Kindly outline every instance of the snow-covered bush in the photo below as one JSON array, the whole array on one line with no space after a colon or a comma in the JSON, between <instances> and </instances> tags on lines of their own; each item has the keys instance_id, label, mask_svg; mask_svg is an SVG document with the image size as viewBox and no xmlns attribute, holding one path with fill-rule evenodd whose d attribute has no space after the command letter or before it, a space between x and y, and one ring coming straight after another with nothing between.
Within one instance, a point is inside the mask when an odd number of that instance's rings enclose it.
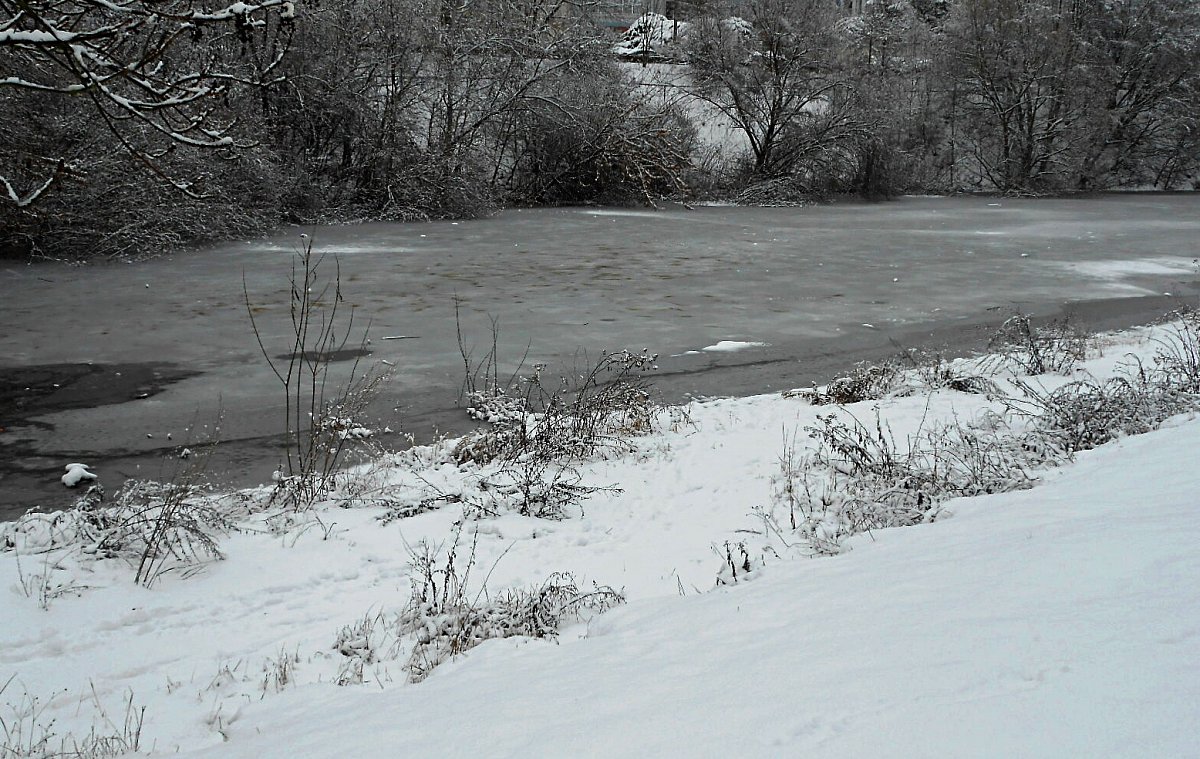
<instances>
[{"instance_id":1,"label":"snow-covered bush","mask_svg":"<svg viewBox=\"0 0 1200 759\"><path fill-rule=\"evenodd\" d=\"M998 371L1005 369L1027 375L1039 375L1047 373L1069 374L1076 365L1086 357L1088 342L1086 334L1072 325L1068 319L1056 320L1043 327L1034 327L1026 314L1017 313L1005 321L989 341L988 350L993 356L991 364Z\"/></svg>"},{"instance_id":2,"label":"snow-covered bush","mask_svg":"<svg viewBox=\"0 0 1200 759\"><path fill-rule=\"evenodd\" d=\"M657 356L645 350L638 352L624 350L617 352L606 352L571 379L563 376L555 387L544 385L539 374L533 376L532 385L537 395L534 401L539 411L527 438L528 449L539 455L554 458L589 456L606 449L623 448L625 438L650 433L656 407L651 400L646 374L654 369Z\"/></svg>"},{"instance_id":3,"label":"snow-covered bush","mask_svg":"<svg viewBox=\"0 0 1200 759\"><path fill-rule=\"evenodd\" d=\"M789 528L813 554L838 553L847 537L882 528L914 525L935 520L942 511L941 504L950 498L1029 488L1036 482L1035 469L1049 460L1049 453L1032 449L997 416L989 414L970 424L956 423L924 431L899 444L878 415L872 428L852 416L848 420L833 414L818 417L818 423L806 429L814 442L812 450L801 455L794 442L785 447L773 485L774 501L786 511Z\"/></svg>"},{"instance_id":4,"label":"snow-covered bush","mask_svg":"<svg viewBox=\"0 0 1200 759\"><path fill-rule=\"evenodd\" d=\"M1165 327L1165 333L1156 340L1158 348L1153 359L1154 370L1161 383L1185 393L1200 393L1200 311L1187 311L1174 314L1175 320Z\"/></svg>"},{"instance_id":5,"label":"snow-covered bush","mask_svg":"<svg viewBox=\"0 0 1200 759\"><path fill-rule=\"evenodd\" d=\"M1181 393L1172 385L1160 383L1142 371L1128 376L1116 376L1105 380L1083 379L1048 391L1027 382L1018 382L1024 397L1004 399L1012 411L1032 417L1031 425L1035 432L1068 455L1093 448L1122 436L1142 434L1157 428L1168 417L1196 407L1195 394Z\"/></svg>"},{"instance_id":6,"label":"snow-covered bush","mask_svg":"<svg viewBox=\"0 0 1200 759\"><path fill-rule=\"evenodd\" d=\"M507 463L497 471L484 477L479 483L486 496L468 503L464 511L473 516L495 515L508 511L535 518L558 520L566 518L590 496L600 491L619 492L617 487L588 485L574 465L543 458L533 454L527 454Z\"/></svg>"},{"instance_id":7,"label":"snow-covered bush","mask_svg":"<svg viewBox=\"0 0 1200 759\"><path fill-rule=\"evenodd\" d=\"M486 585L472 592L467 588L475 561L475 545L461 558L458 550L460 533L456 533L455 540L445 552L422 543L412 557L412 590L408 604L397 614L370 613L340 630L332 647L345 657L337 681L340 685L364 683L368 666L379 666L407 651L404 668L411 683L425 679L435 667L489 639L517 637L542 638L555 637L564 624L588 618L624 602L624 595L608 586L594 585L591 590L581 590L570 573L556 572L539 585L489 594Z\"/></svg>"},{"instance_id":8,"label":"snow-covered bush","mask_svg":"<svg viewBox=\"0 0 1200 759\"><path fill-rule=\"evenodd\" d=\"M486 463L501 457L507 452L520 445L529 413L527 396L517 394L514 388L502 388L489 383L487 387L467 392L467 413L471 418L484 424L463 436L455 447L453 453L455 460L460 464L468 462Z\"/></svg>"},{"instance_id":9,"label":"snow-covered bush","mask_svg":"<svg viewBox=\"0 0 1200 759\"><path fill-rule=\"evenodd\" d=\"M472 464L484 467L479 483L479 497L465 497L468 512L478 515L512 511L529 516L558 519L566 517L568 509L604 487L585 484L576 467L581 461L604 452L630 450L628 438L652 432L657 406L652 402L645 374L654 369L656 356L646 351L604 352L579 372L560 377L556 383L545 378L545 367L538 365L529 377L511 379L502 387L496 370L495 340L491 352L473 368L469 353L463 348L464 365L469 368L464 384L470 416L487 423L462 437L453 449L452 458L460 465Z\"/></svg>"},{"instance_id":10,"label":"snow-covered bush","mask_svg":"<svg viewBox=\"0 0 1200 759\"><path fill-rule=\"evenodd\" d=\"M793 395L804 397L815 405L845 405L868 400L877 400L906 387L903 368L896 361L887 360L877 363L859 363L847 375L835 379L825 386L789 392Z\"/></svg>"},{"instance_id":11,"label":"snow-covered bush","mask_svg":"<svg viewBox=\"0 0 1200 759\"><path fill-rule=\"evenodd\" d=\"M164 572L194 567L206 561L223 558L218 543L220 537L233 528L230 517L208 500L199 486L186 483L159 483L148 481L133 481L125 485L115 498L114 510L118 519L95 545L98 554L137 557L135 581L150 587Z\"/></svg>"},{"instance_id":12,"label":"snow-covered bush","mask_svg":"<svg viewBox=\"0 0 1200 759\"><path fill-rule=\"evenodd\" d=\"M998 385L984 378L961 374L940 360L917 373L930 389L968 385L967 390L986 392L1006 409L1008 418L990 412L970 422L936 426L897 442L878 414L872 427L851 416L825 415L807 429L814 446L804 454L793 440L785 446L773 484L774 509L765 514L772 530L787 542L794 534L812 554L838 553L847 537L872 530L936 520L946 499L1027 488L1036 482L1038 469L1068 462L1075 452L1090 449L1122 436L1150 432L1171 416L1200 408L1200 329L1185 317L1155 339L1158 348L1151 362L1132 361L1114 376L1102 380L1083 378L1046 389L1027 378L1013 380L1009 394L1001 394ZM1022 369L1029 374L1071 370L1082 357L1088 340L1081 333L1063 324L1039 331L1030 327L1027 317L1015 317L1005 324L1003 352L981 362L989 367ZM847 379L806 393L814 402L849 403L912 387L886 371L859 367L857 383ZM856 392L859 387L875 387L875 392ZM785 519L775 516L782 507Z\"/></svg>"},{"instance_id":13,"label":"snow-covered bush","mask_svg":"<svg viewBox=\"0 0 1200 759\"><path fill-rule=\"evenodd\" d=\"M976 367L952 361L947 361L943 355L916 350L907 350L903 356L912 364L912 369L923 388L927 390L945 389L968 394L993 394L999 392L997 385L986 377L974 371Z\"/></svg>"},{"instance_id":14,"label":"snow-covered bush","mask_svg":"<svg viewBox=\"0 0 1200 759\"><path fill-rule=\"evenodd\" d=\"M623 602L623 596L612 588L599 586L590 591L581 591L570 573L555 573L539 586L502 592L494 598L472 601L467 599L461 588L451 585L451 593L441 595L428 574L415 589L411 603L399 617L400 630L414 636L415 643L406 666L411 681L420 682L438 665L490 639L516 637L544 638L556 636L563 624L602 612Z\"/></svg>"},{"instance_id":15,"label":"snow-covered bush","mask_svg":"<svg viewBox=\"0 0 1200 759\"><path fill-rule=\"evenodd\" d=\"M469 404L466 411L475 420L497 426L515 426L524 421L527 413L525 399L520 397L513 397L505 389L497 388L488 389L470 392L467 399Z\"/></svg>"},{"instance_id":16,"label":"snow-covered bush","mask_svg":"<svg viewBox=\"0 0 1200 759\"><path fill-rule=\"evenodd\" d=\"M654 12L647 12L635 20L622 35L618 42L612 47L612 52L619 56L635 58L651 58L674 59L680 57L679 45L686 37L690 26L688 22L675 20Z\"/></svg>"},{"instance_id":17,"label":"snow-covered bush","mask_svg":"<svg viewBox=\"0 0 1200 759\"><path fill-rule=\"evenodd\" d=\"M1122 436L1140 434L1153 430L1169 417L1200 408L1200 331L1196 317L1184 315L1167 327L1155 340L1156 350L1149 364L1133 358L1116 375L1103 380L1086 378L1048 389L1023 380L1015 383L1021 394L1002 399L1010 412L1029 419L1033 434L1070 455L1077 451L1090 449Z\"/></svg>"},{"instance_id":18,"label":"snow-covered bush","mask_svg":"<svg viewBox=\"0 0 1200 759\"><path fill-rule=\"evenodd\" d=\"M872 363L862 362L857 364L844 376L836 378L825 386L793 389L783 392L784 397L804 398L814 405L845 405L888 397L909 395L918 390L948 389L963 393L982 394L996 390L994 382L946 361L942 355L914 350L907 350L895 357Z\"/></svg>"},{"instance_id":19,"label":"snow-covered bush","mask_svg":"<svg viewBox=\"0 0 1200 759\"><path fill-rule=\"evenodd\" d=\"M502 424L478 427L462 436L454 448L453 455L456 462L460 464L472 463L483 464L496 460L519 444L521 433L519 426Z\"/></svg>"},{"instance_id":20,"label":"snow-covered bush","mask_svg":"<svg viewBox=\"0 0 1200 759\"><path fill-rule=\"evenodd\" d=\"M94 486L69 509L52 513L30 512L14 521L0 524L0 551L12 551L20 555L60 552L75 552L95 560L118 559L130 563L135 568L135 581L149 587L165 572L190 569L208 561L222 558L218 539L232 529L232 519L200 486L186 482L170 483L130 480L110 499L106 500L99 486Z\"/></svg>"}]
</instances>

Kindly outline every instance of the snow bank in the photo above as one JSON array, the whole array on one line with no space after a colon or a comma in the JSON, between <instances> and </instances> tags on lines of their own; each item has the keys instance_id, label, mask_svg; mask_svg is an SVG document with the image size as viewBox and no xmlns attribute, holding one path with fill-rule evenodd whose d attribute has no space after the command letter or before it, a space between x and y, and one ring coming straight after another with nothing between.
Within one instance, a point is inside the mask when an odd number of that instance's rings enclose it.
<instances>
[{"instance_id":1,"label":"snow bank","mask_svg":"<svg viewBox=\"0 0 1200 759\"><path fill-rule=\"evenodd\" d=\"M0 524L0 705L5 725L62 736L120 731L123 715L145 706L142 750L219 757L678 755L683 756L1186 755L1200 714L1200 521L1195 518L1200 420L1179 417L1162 430L1083 453L1072 467L1036 473L1045 482L1029 491L950 501L935 524L850 538L848 553L809 561L788 548L763 514L776 500L782 452L831 415L883 425L900 442L938 422L973 419L995 405L986 395L941 387L837 408L779 395L713 401L665 412L657 433L636 440L636 450L597 458L580 467L586 482L616 488L596 492L564 522L506 513L465 518L464 501L478 496L481 467L448 460L451 440L364 467L332 502L302 513L244 508L236 530L220 540L225 559L162 577L151 589L136 585L125 561L75 551ZM487 599L542 583L554 571L622 590L630 603L563 632L557 642L519 638L487 641L410 685L403 667L406 640L388 632L389 621L410 601L416 556L451 552L472 563L469 597ZM1111 376L1130 351L1147 358L1166 335L1161 328L1106 339L1074 376ZM732 586L716 588L737 545L745 546L755 565ZM360 664L362 685L338 686L350 658ZM1052 389L1073 379L1048 374L1031 381ZM257 494L221 495L242 508Z\"/></svg>"},{"instance_id":2,"label":"snow bank","mask_svg":"<svg viewBox=\"0 0 1200 759\"><path fill-rule=\"evenodd\" d=\"M697 596L643 601L595 620L581 639L557 645L492 642L416 687L381 691L308 687L252 707L229 743L197 756L320 757L410 754L434 756L1186 756L1195 749L1193 728L1200 720L1200 520L1196 519L1194 451L1200 450L1200 423L1193 421L1086 454L1077 465L1036 490L954 503L957 518L918 529L893 531L857 541L856 551L838 558L780 565L758 582Z\"/></svg>"}]
</instances>

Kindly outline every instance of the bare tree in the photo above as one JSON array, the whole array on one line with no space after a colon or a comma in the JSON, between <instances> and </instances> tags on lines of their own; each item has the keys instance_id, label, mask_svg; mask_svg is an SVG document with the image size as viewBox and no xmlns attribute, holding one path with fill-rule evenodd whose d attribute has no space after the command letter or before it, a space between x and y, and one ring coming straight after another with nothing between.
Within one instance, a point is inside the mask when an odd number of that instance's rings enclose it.
<instances>
[{"instance_id":1,"label":"bare tree","mask_svg":"<svg viewBox=\"0 0 1200 759\"><path fill-rule=\"evenodd\" d=\"M1080 33L1082 3L1057 0L963 0L952 12L947 25L950 37L949 76L955 83L966 127L967 147L981 184L1007 192L1036 191L1056 186L1080 137L1079 126L1088 94L1081 84L1085 67L1084 50Z\"/></svg>"},{"instance_id":2,"label":"bare tree","mask_svg":"<svg viewBox=\"0 0 1200 759\"><path fill-rule=\"evenodd\" d=\"M982 185L1017 192L1100 187L1121 182L1171 179L1180 167L1197 165L1195 127L1200 119L1195 97L1200 85L1200 7L1191 0L961 0L951 11L946 24L949 55L947 77L958 95L956 112L965 118L964 143Z\"/></svg>"},{"instance_id":3,"label":"bare tree","mask_svg":"<svg viewBox=\"0 0 1200 759\"><path fill-rule=\"evenodd\" d=\"M854 177L849 188L866 197L886 197L911 187L926 188L939 181L940 160L936 152L943 139L943 121L938 111L942 105L934 95L937 86L933 61L938 36L920 10L906 0L888 0L866 4L860 15L850 16L838 23L839 35L844 42L844 73L852 82L857 95L855 108L867 132L857 140Z\"/></svg>"},{"instance_id":4,"label":"bare tree","mask_svg":"<svg viewBox=\"0 0 1200 759\"><path fill-rule=\"evenodd\" d=\"M414 215L411 174L420 160L417 139L427 57L423 22L414 18L415 6L412 0L346 0L311 8L292 40L292 52L279 70L287 81L266 91L266 112L274 149L289 175L288 211L299 220L334 218L407 218Z\"/></svg>"},{"instance_id":5,"label":"bare tree","mask_svg":"<svg viewBox=\"0 0 1200 759\"><path fill-rule=\"evenodd\" d=\"M1082 189L1098 187L1144 173L1158 184L1170 184L1179 172L1195 166L1200 157L1200 44L1200 5L1190 0L1159 0L1153 3L1134 0L1114 0L1092 9L1086 18L1085 36L1089 50L1086 86L1091 95L1085 147L1080 158L1076 183Z\"/></svg>"},{"instance_id":6,"label":"bare tree","mask_svg":"<svg viewBox=\"0 0 1200 759\"><path fill-rule=\"evenodd\" d=\"M91 124L109 130L123 149L149 170L191 197L202 195L193 181L168 172L161 159L178 147L234 151L249 144L236 135L236 118L222 105L236 85L262 85L277 81L276 72L286 49L295 12L292 0L265 0L208 8L192 0L0 0L0 106L10 115L37 108L51 97L87 103ZM74 154L66 144L61 152L32 149L28 142L9 143L0 149L0 183L4 200L18 207L32 206L62 177L86 175L89 156Z\"/></svg>"},{"instance_id":7,"label":"bare tree","mask_svg":"<svg viewBox=\"0 0 1200 759\"><path fill-rule=\"evenodd\" d=\"M853 93L836 71L833 26L837 17L834 5L823 0L751 0L737 7L744 17L710 15L696 20L689 34L689 58L692 65L694 94L717 108L746 136L751 152L753 175L764 178L786 175L808 160L819 158L827 149L859 129L848 106Z\"/></svg>"},{"instance_id":8,"label":"bare tree","mask_svg":"<svg viewBox=\"0 0 1200 759\"><path fill-rule=\"evenodd\" d=\"M506 124L511 116L534 101L546 102L547 96L538 86L567 71L583 60L591 59L596 52L597 30L565 11L568 3L539 0L497 0L482 3L436 0L440 5L429 30L429 77L436 85L429 90L425 105L428 116L427 138L429 149L447 159L453 173L465 170L472 157L490 140L504 142Z\"/></svg>"},{"instance_id":9,"label":"bare tree","mask_svg":"<svg viewBox=\"0 0 1200 759\"><path fill-rule=\"evenodd\" d=\"M695 131L676 101L678 96L640 91L623 78L617 66L599 61L574 76L560 76L537 92L545 99L532 102L515 122L511 141L512 155L505 183L518 202L560 203L641 201L654 206L656 198L684 193L683 177L690 167Z\"/></svg>"}]
</instances>

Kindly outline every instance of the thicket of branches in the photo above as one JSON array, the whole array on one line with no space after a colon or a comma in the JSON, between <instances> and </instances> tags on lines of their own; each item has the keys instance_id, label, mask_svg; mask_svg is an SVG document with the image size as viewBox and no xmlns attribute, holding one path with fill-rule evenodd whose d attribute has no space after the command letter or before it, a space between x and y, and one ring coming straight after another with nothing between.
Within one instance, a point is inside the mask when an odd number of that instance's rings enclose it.
<instances>
[{"instance_id":1,"label":"thicket of branches","mask_svg":"<svg viewBox=\"0 0 1200 759\"><path fill-rule=\"evenodd\" d=\"M837 0L710 0L674 3L671 24L648 24L635 59L669 60L669 87L636 86L630 60L621 61L593 3L553 0L267 0L255 3L189 0L0 0L0 254L65 258L145 254L186 243L248 234L279 222L468 217L510 204L643 203L705 191L772 203L847 191L876 198L911 189L1045 193L1135 184L1171 188L1194 184L1200 157L1200 4L1187 0L866 0L858 16ZM696 122L715 113L742 139L715 155L697 139Z\"/></svg>"}]
</instances>

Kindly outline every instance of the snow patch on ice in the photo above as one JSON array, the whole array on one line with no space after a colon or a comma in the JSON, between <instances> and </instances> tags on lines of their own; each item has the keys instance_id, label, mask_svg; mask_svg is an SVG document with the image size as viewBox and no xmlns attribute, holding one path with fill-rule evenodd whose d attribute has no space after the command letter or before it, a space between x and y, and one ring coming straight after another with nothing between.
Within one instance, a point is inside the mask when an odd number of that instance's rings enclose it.
<instances>
[{"instance_id":1,"label":"snow patch on ice","mask_svg":"<svg viewBox=\"0 0 1200 759\"><path fill-rule=\"evenodd\" d=\"M763 342L737 341L723 340L715 344L700 349L705 352L734 352L757 347L767 347L768 344Z\"/></svg>"},{"instance_id":2,"label":"snow patch on ice","mask_svg":"<svg viewBox=\"0 0 1200 759\"><path fill-rule=\"evenodd\" d=\"M1167 275L1192 274L1197 273L1197 264L1195 259L1180 257L1156 257L1150 258L1081 262L1057 262L1058 266L1096 278L1107 279L1116 279L1130 276L1145 275Z\"/></svg>"},{"instance_id":3,"label":"snow patch on ice","mask_svg":"<svg viewBox=\"0 0 1200 759\"><path fill-rule=\"evenodd\" d=\"M589 209L582 212L587 215L594 216L636 217L645 218L667 218L667 216L661 212L655 211L641 211L617 209Z\"/></svg>"}]
</instances>

